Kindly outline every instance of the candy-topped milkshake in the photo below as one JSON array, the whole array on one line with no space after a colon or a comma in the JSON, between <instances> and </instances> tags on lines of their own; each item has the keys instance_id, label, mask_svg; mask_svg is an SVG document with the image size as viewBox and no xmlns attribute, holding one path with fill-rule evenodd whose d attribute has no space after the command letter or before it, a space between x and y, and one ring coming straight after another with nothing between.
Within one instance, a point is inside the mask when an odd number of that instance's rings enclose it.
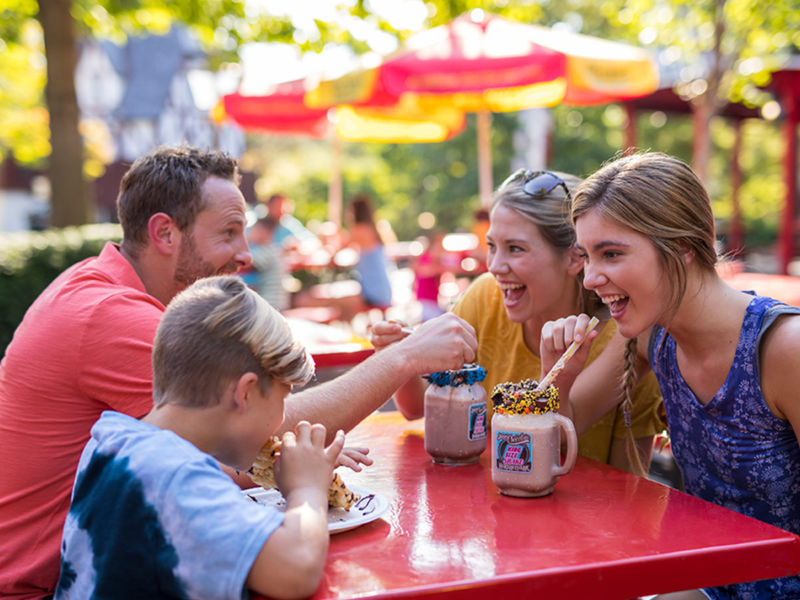
<instances>
[{"instance_id":1,"label":"candy-topped milkshake","mask_svg":"<svg viewBox=\"0 0 800 600\"><path fill-rule=\"evenodd\" d=\"M471 363L458 370L437 372L424 376L430 383L425 393L424 402L425 424L425 448L437 464L462 465L475 463L485 449L488 430L487 403L485 391L480 383L485 377L486 371L477 364Z\"/></svg>"},{"instance_id":2,"label":"candy-topped milkshake","mask_svg":"<svg viewBox=\"0 0 800 600\"><path fill-rule=\"evenodd\" d=\"M494 413L492 420L492 478L502 494L523 497L543 496L551 493L558 478L572 470L577 452L577 437L571 420L557 413L559 405L557 388L551 386L540 392L536 390L538 383L534 380L528 379L520 382L499 384L493 389L492 398ZM563 466L560 460L561 430L565 431L567 443L567 456Z\"/></svg>"}]
</instances>

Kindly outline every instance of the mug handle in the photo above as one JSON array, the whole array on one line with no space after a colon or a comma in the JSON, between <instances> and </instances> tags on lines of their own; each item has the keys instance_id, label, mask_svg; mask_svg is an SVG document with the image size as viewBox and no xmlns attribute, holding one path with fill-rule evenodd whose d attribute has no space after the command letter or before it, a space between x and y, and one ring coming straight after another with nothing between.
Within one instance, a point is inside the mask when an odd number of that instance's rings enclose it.
<instances>
[{"instance_id":1,"label":"mug handle","mask_svg":"<svg viewBox=\"0 0 800 600\"><path fill-rule=\"evenodd\" d=\"M574 466L577 456L577 435L572 420L560 414L553 414L554 418L566 435L567 447L567 454L565 459L563 465L557 465L552 473L556 476L561 476L570 472Z\"/></svg>"}]
</instances>

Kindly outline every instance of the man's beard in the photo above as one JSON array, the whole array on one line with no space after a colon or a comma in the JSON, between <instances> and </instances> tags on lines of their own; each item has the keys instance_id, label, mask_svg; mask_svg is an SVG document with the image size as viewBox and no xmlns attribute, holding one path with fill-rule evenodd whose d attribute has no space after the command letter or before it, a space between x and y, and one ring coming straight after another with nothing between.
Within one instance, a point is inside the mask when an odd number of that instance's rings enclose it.
<instances>
[{"instance_id":1,"label":"man's beard","mask_svg":"<svg viewBox=\"0 0 800 600\"><path fill-rule=\"evenodd\" d=\"M185 235L182 240L179 252L177 264L174 275L174 280L183 288L187 287L199 279L223 273L235 273L238 267L232 262L227 264L221 269L216 269L212 263L204 260L197 251L193 236L189 235Z\"/></svg>"}]
</instances>

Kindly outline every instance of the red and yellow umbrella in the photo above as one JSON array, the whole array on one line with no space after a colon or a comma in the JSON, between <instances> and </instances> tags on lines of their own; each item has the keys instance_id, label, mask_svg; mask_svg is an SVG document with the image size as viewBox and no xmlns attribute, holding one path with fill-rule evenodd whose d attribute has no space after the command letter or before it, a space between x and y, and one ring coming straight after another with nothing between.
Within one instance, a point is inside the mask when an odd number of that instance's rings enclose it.
<instances>
[{"instance_id":1,"label":"red and yellow umbrella","mask_svg":"<svg viewBox=\"0 0 800 600\"><path fill-rule=\"evenodd\" d=\"M382 106L394 104L405 93L413 93L469 111L486 110L500 112L555 105L561 103L580 105L598 104L646 95L658 87L657 65L646 51L630 45L513 21L479 10L463 14L449 23L414 35L396 52L386 57L376 66L355 71L333 80L323 81L306 96L309 107L324 107L342 104Z\"/></svg>"},{"instance_id":2,"label":"red and yellow umbrella","mask_svg":"<svg viewBox=\"0 0 800 600\"><path fill-rule=\"evenodd\" d=\"M340 164L341 156L340 140L363 142L404 143L441 142L461 132L466 126L465 112L452 106L432 106L411 96L403 97L389 106L365 107L338 106L334 109L309 107L304 103L306 80L295 80L276 84L258 96L235 93L225 95L214 111L214 117L219 120L230 118L246 130L279 135L312 137L317 139L330 138L333 144L333 167L329 189L328 219L337 223L341 222L342 200Z\"/></svg>"},{"instance_id":3,"label":"red and yellow umbrella","mask_svg":"<svg viewBox=\"0 0 800 600\"><path fill-rule=\"evenodd\" d=\"M333 80L322 81L306 95L306 103L313 108L325 108L342 104L379 107L392 105L411 95L419 105L450 107L481 114L485 126L478 129L488 132L488 113L547 107L562 103L577 105L599 104L647 95L658 87L657 65L646 51L630 45L508 20L477 9L458 17L449 23L414 35L396 52L384 58L375 66L359 69ZM488 137L478 145L484 153L488 150ZM482 181L482 195L486 201L485 186ZM488 164L485 153L481 162Z\"/></svg>"},{"instance_id":4,"label":"red and yellow umbrella","mask_svg":"<svg viewBox=\"0 0 800 600\"><path fill-rule=\"evenodd\" d=\"M334 109L324 108L311 108L304 103L306 80L295 80L274 85L262 94L252 95L233 93L223 97L218 118L229 117L247 130L283 135L295 135L308 136L320 139L328 137L334 132L341 139L349 141L395 143L441 142L459 133L465 128L465 115L463 111L452 106L432 105L411 96L406 96L388 105L355 107L341 104Z\"/></svg>"},{"instance_id":5,"label":"red and yellow umbrella","mask_svg":"<svg viewBox=\"0 0 800 600\"><path fill-rule=\"evenodd\" d=\"M305 86L303 79L275 84L259 95L246 95L237 92L223 96L221 104L217 109L215 117L221 120L228 116L244 129L250 131L259 131L279 135L292 135L307 136L319 139L328 137L330 130L327 108L313 109L304 104Z\"/></svg>"}]
</instances>

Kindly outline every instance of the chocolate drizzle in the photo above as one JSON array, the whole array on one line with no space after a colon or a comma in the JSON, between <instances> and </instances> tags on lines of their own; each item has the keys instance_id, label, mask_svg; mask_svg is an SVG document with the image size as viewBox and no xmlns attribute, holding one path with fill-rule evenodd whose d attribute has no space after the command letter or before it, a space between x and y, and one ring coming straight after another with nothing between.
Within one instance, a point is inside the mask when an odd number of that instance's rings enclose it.
<instances>
[{"instance_id":1,"label":"chocolate drizzle","mask_svg":"<svg viewBox=\"0 0 800 600\"><path fill-rule=\"evenodd\" d=\"M359 510L363 515L371 514L375 510L377 506L375 502L375 494L370 494L361 497L355 504L355 508Z\"/></svg>"}]
</instances>

